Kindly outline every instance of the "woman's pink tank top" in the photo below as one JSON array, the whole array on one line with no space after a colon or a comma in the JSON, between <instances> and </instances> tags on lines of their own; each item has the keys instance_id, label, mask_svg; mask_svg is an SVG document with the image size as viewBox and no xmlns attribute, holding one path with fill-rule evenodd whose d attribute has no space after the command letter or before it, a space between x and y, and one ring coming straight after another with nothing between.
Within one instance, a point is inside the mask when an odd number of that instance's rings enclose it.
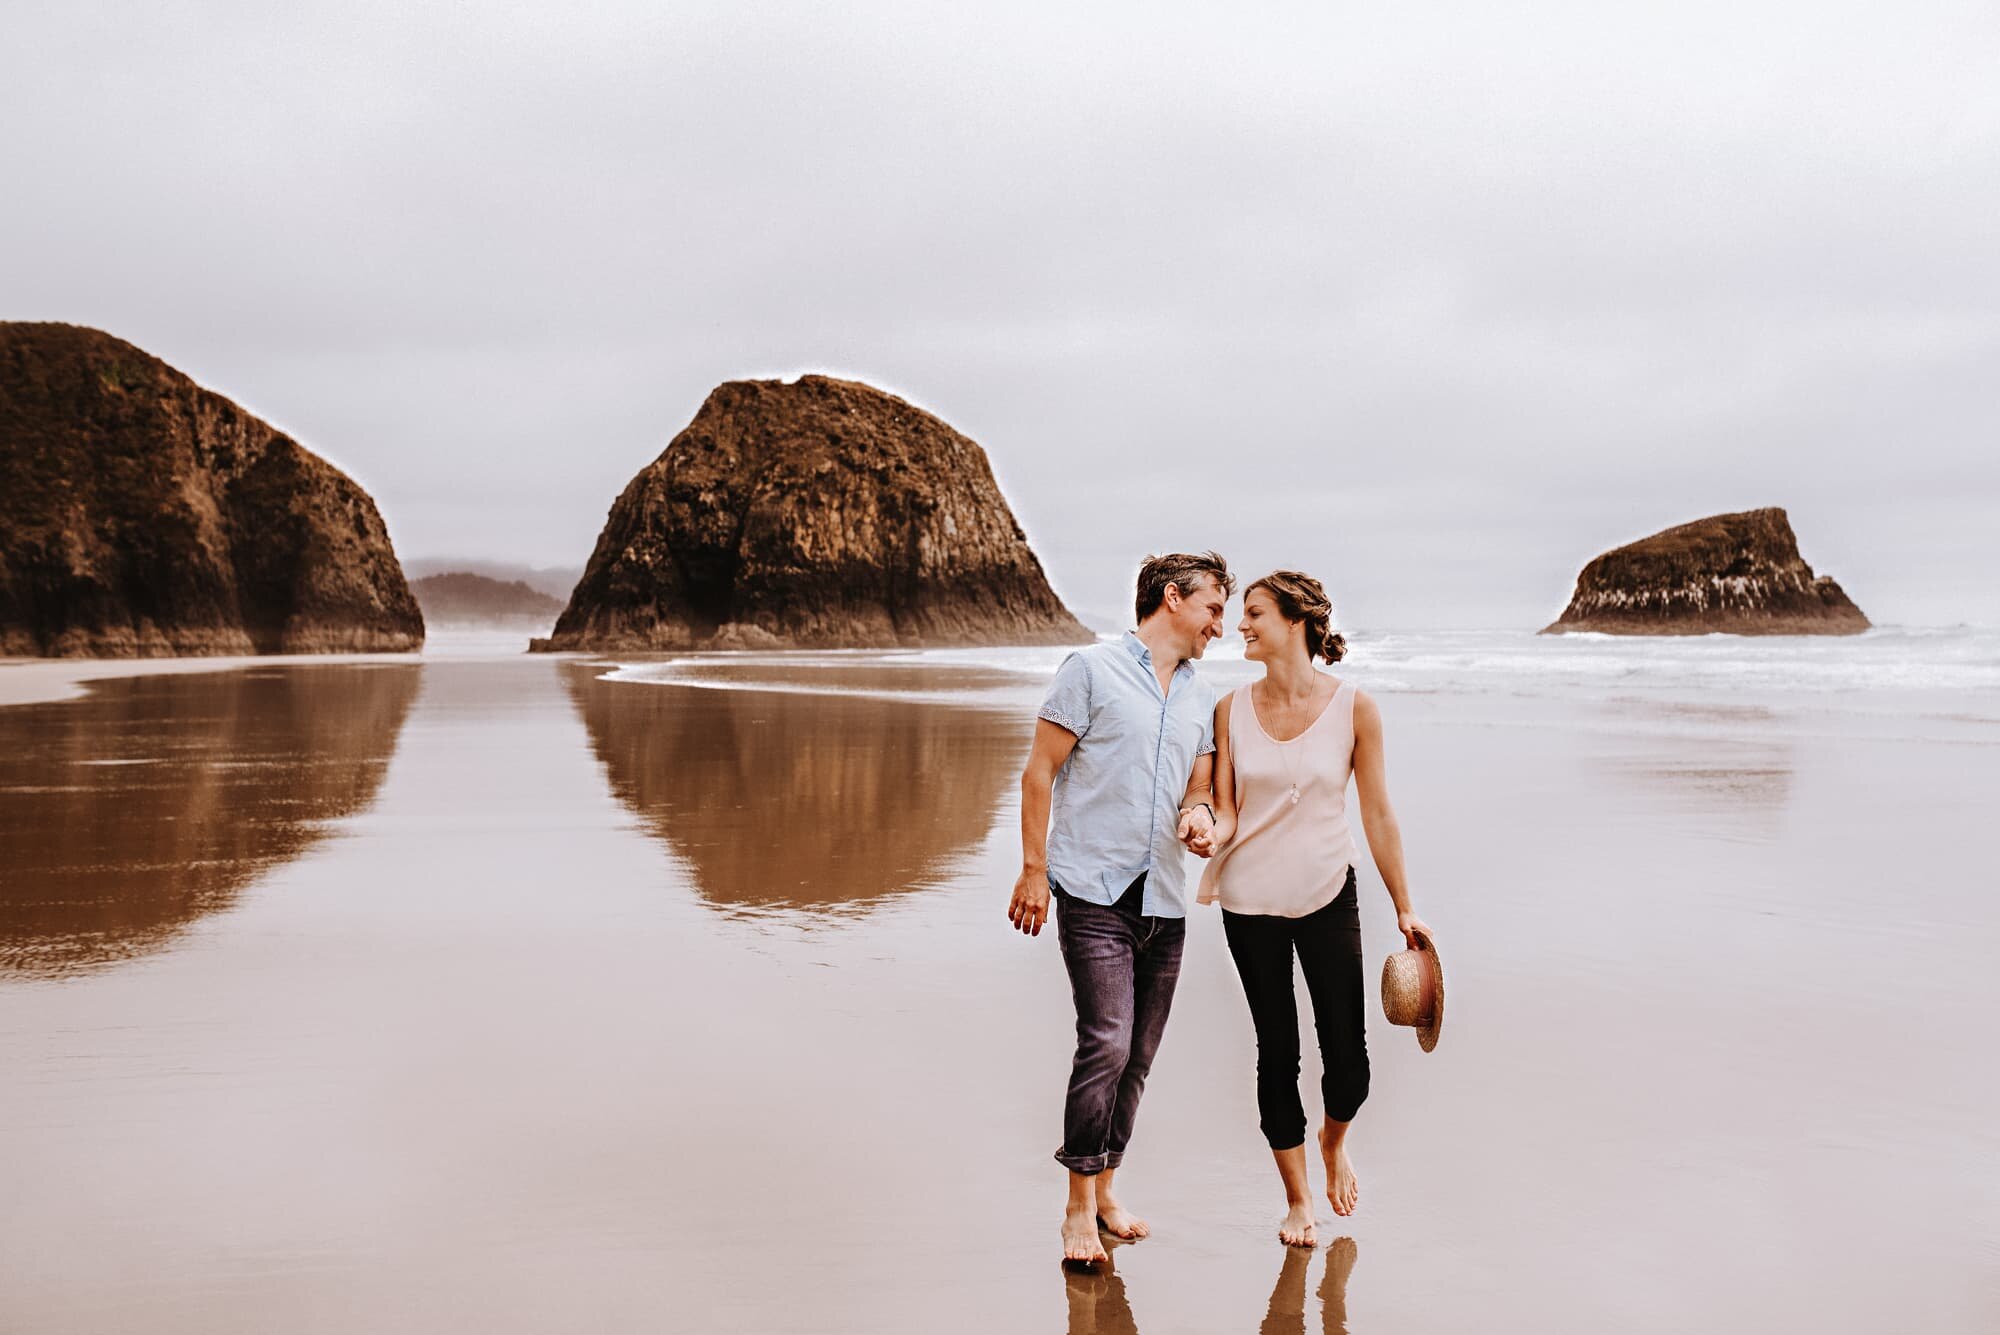
<instances>
[{"instance_id":1,"label":"woman's pink tank top","mask_svg":"<svg viewBox=\"0 0 2000 1335\"><path fill-rule=\"evenodd\" d=\"M1234 691L1229 704L1229 735L1239 822L1233 841L1211 859L1201 880L1198 903L1215 903L1235 913L1301 917L1325 906L1339 894L1358 854L1346 812L1346 794L1352 770L1354 685L1342 680L1332 699L1300 736L1282 742L1272 739L1257 719L1249 686Z\"/></svg>"}]
</instances>

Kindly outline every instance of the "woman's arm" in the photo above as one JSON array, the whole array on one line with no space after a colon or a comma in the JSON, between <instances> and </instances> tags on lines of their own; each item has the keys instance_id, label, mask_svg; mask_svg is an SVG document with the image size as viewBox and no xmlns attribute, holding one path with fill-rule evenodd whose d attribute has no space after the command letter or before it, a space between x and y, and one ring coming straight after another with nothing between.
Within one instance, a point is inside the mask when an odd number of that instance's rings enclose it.
<instances>
[{"instance_id":1,"label":"woman's arm","mask_svg":"<svg viewBox=\"0 0 2000 1335\"><path fill-rule=\"evenodd\" d=\"M1212 822L1214 810L1213 776L1214 770L1214 752L1197 757L1179 806L1181 821L1180 829L1181 837L1186 837L1191 817L1199 825L1203 814L1200 808L1207 808L1208 819Z\"/></svg>"},{"instance_id":2,"label":"woman's arm","mask_svg":"<svg viewBox=\"0 0 2000 1335\"><path fill-rule=\"evenodd\" d=\"M1212 802L1213 822L1205 829L1183 820L1182 835L1191 851L1204 858L1210 857L1232 839L1238 822L1228 718L1230 695L1226 694L1217 705L1214 726L1216 749L1208 759L1212 762Z\"/></svg>"},{"instance_id":3,"label":"woman's arm","mask_svg":"<svg viewBox=\"0 0 2000 1335\"><path fill-rule=\"evenodd\" d=\"M1366 692L1357 691L1354 707L1354 742L1353 765L1358 791L1363 828L1377 868L1397 912L1397 924L1411 949L1417 948L1416 933L1432 936L1430 929L1413 911L1405 875L1403 847L1399 825L1388 795L1382 724L1378 706Z\"/></svg>"}]
</instances>

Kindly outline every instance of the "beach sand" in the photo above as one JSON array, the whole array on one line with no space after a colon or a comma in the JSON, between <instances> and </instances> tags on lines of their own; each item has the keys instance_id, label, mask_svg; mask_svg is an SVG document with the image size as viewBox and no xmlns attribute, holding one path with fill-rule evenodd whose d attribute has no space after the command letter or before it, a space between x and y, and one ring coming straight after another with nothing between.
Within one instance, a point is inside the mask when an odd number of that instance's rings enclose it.
<instances>
[{"instance_id":1,"label":"beach sand","mask_svg":"<svg viewBox=\"0 0 2000 1335\"><path fill-rule=\"evenodd\" d=\"M1321 1212L1320 1237L1352 1241L1305 1257L1275 1241L1280 1202L1253 1106L1251 1026L1213 914L1195 912L1184 976L1121 1186L1155 1231L1093 1276L1059 1267L1057 1142L1073 1020L1054 937L1012 934L1003 913L1018 859L1016 779L1037 687L1021 675L845 658L690 670L682 683L615 679L580 659L470 655L98 679L80 695L0 711L0 1327L10 1331L1106 1331L1991 1330L2000 1319L2000 1080L1985 1057L2000 1004L2000 920L1979 838L2000 779L2000 741L1975 710L1945 738L1869 724L1823 728L1749 696L1704 701L1385 691L1392 777L1421 911L1439 932L1451 1003L1436 1053L1370 1015L1375 1089L1352 1138L1364 1199L1352 1221ZM1397 942L1385 894L1364 861L1361 902L1370 976Z\"/></svg>"}]
</instances>

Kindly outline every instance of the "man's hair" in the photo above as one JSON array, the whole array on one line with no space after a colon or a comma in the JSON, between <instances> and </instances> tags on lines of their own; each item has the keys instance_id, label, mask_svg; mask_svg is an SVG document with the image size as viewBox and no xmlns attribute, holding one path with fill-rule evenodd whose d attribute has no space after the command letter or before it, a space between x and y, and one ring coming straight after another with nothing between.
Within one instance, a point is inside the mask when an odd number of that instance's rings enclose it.
<instances>
[{"instance_id":1,"label":"man's hair","mask_svg":"<svg viewBox=\"0 0 2000 1335\"><path fill-rule=\"evenodd\" d=\"M1138 574L1135 607L1137 621L1142 623L1164 604L1167 586L1173 585L1183 597L1191 596L1199 587L1203 576L1211 577L1227 598L1235 593L1236 581L1228 571L1224 557L1211 551L1201 554L1174 553L1147 557Z\"/></svg>"}]
</instances>

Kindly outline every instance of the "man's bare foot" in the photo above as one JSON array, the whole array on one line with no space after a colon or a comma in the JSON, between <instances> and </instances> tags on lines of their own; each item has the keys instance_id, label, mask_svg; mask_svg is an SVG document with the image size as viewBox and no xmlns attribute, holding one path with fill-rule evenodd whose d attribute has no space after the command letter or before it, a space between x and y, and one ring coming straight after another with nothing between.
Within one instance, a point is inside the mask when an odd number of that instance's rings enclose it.
<instances>
[{"instance_id":1,"label":"man's bare foot","mask_svg":"<svg viewBox=\"0 0 2000 1335\"><path fill-rule=\"evenodd\" d=\"M1097 1221L1091 1212L1066 1211L1062 1229L1065 1262L1093 1263L1107 1260L1107 1254L1099 1238Z\"/></svg>"},{"instance_id":2,"label":"man's bare foot","mask_svg":"<svg viewBox=\"0 0 2000 1335\"><path fill-rule=\"evenodd\" d=\"M1316 1246L1316 1226L1315 1213L1309 1201L1292 1204L1279 1227L1280 1239L1289 1246L1310 1248Z\"/></svg>"},{"instance_id":3,"label":"man's bare foot","mask_svg":"<svg viewBox=\"0 0 2000 1335\"><path fill-rule=\"evenodd\" d=\"M1099 1226L1116 1237L1129 1241L1134 1241L1148 1237L1150 1229L1145 1221L1131 1214L1113 1200L1107 1198L1100 1188L1098 1199L1096 1220Z\"/></svg>"}]
</instances>

